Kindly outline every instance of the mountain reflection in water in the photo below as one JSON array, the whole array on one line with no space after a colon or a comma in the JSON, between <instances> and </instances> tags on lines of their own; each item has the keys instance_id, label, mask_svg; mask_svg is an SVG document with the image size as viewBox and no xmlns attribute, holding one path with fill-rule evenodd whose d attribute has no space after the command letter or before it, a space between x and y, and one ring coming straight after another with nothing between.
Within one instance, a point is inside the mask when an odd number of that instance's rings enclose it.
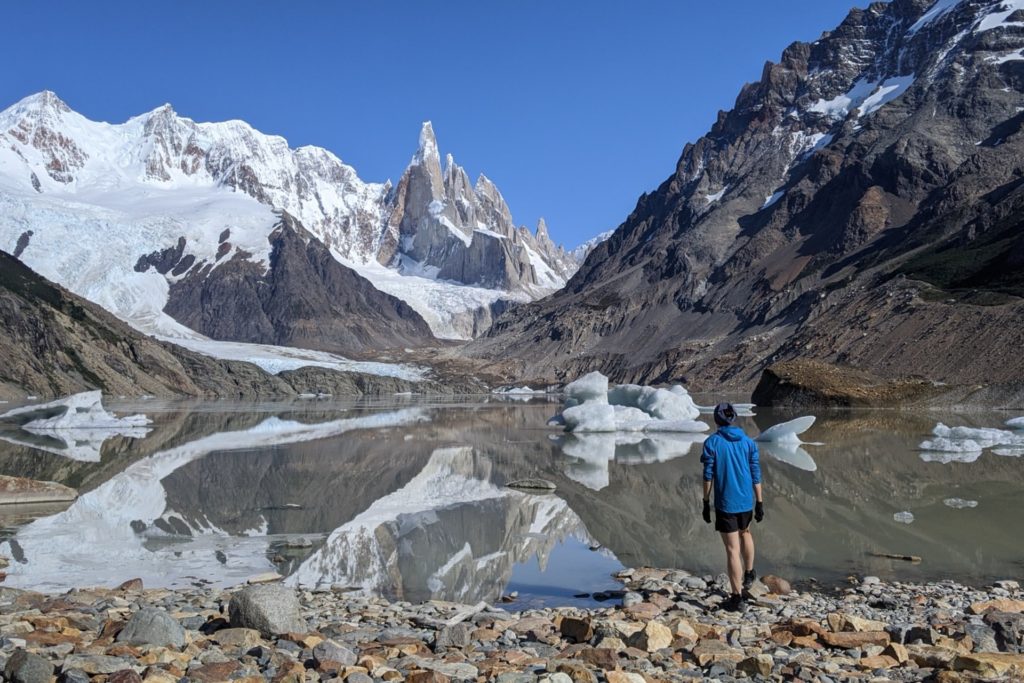
<instances>
[{"instance_id":1,"label":"mountain reflection in water","mask_svg":"<svg viewBox=\"0 0 1024 683\"><path fill-rule=\"evenodd\" d=\"M67 509L6 530L0 553L13 558L6 585L55 591L91 584L111 585L139 575L148 586L184 585L201 580L228 586L261 572L280 571L290 584L310 587L340 585L399 599L494 600L516 585L548 602L567 601L575 566L581 592L615 587L606 574L621 564L663 566L718 573L723 563L720 539L700 518L700 445L706 435L570 435L543 426L554 408L543 402L407 402L407 407L323 403L254 405L149 403L124 408L151 414L155 430L144 439L113 438L103 443L100 462L78 462L23 445L0 445L0 473L59 481L78 487L83 495ZM822 445L761 444L768 518L756 526L759 572L827 581L860 571L909 580L955 578L972 583L1020 575L1023 558L1015 531L1000 522L1016 511L1016 497L1024 478L1024 460L985 453L973 462L926 462L916 448L940 418L951 424L974 424L978 418L881 412L823 415L805 438ZM526 477L547 478L559 487L552 495L529 495L504 487L508 481ZM740 425L752 434L789 417L760 412ZM925 560L917 566L871 557L872 552L919 555ZM913 511L913 524L897 523L894 513ZM950 499L977 501L974 507L943 504ZM544 573L549 562L560 568L558 577Z\"/></svg>"}]
</instances>

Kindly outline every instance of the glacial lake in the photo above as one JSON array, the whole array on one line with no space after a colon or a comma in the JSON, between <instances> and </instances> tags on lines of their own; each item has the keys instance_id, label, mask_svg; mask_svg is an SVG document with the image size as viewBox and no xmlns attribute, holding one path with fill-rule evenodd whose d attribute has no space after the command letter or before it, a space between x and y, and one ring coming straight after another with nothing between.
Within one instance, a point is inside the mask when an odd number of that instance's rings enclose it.
<instances>
[{"instance_id":1,"label":"glacial lake","mask_svg":"<svg viewBox=\"0 0 1024 683\"><path fill-rule=\"evenodd\" d=\"M76 445L75 460L60 452L64 446L17 431L0 431L0 473L61 482L80 490L80 498L70 505L0 508L0 553L12 559L5 585L54 592L85 585L113 585L139 576L147 586L234 585L260 573L279 572L293 585L352 587L403 600L493 601L514 591L519 595L510 607L593 603L575 595L619 588L610 575L624 566L678 567L700 574L721 573L725 559L718 534L700 519L700 435L568 435L544 425L560 406L548 399L394 397L387 400L262 403L136 401L106 403L117 414L143 412L155 421L145 438L115 437ZM855 411L820 414L801 447L761 444L767 519L755 528L759 574L773 573L795 581L841 582L851 574L872 574L895 580L955 579L972 584L1024 576L1024 549L1020 527L1024 458L987 451L960 460L918 450L939 421L951 426L998 427L1017 414ZM751 435L796 416L759 408L739 423ZM536 495L507 488L508 481L539 477L557 484L554 494ZM920 556L920 564L876 557L874 553ZM893 517L901 512L913 513L909 524Z\"/></svg>"}]
</instances>

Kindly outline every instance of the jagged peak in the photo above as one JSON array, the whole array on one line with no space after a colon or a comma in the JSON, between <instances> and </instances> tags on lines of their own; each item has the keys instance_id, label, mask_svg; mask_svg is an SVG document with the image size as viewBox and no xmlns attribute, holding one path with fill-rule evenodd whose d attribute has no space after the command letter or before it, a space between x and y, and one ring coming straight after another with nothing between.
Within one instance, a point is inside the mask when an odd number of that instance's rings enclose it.
<instances>
[{"instance_id":1,"label":"jagged peak","mask_svg":"<svg viewBox=\"0 0 1024 683\"><path fill-rule=\"evenodd\" d=\"M536 230L536 236L539 238L550 239L547 225L545 219L541 216L538 220Z\"/></svg>"},{"instance_id":2,"label":"jagged peak","mask_svg":"<svg viewBox=\"0 0 1024 683\"><path fill-rule=\"evenodd\" d=\"M437 159L439 162L439 154L435 135L431 121L425 121L422 125L419 140L419 146L412 163L417 163L422 162L428 159Z\"/></svg>"}]
</instances>

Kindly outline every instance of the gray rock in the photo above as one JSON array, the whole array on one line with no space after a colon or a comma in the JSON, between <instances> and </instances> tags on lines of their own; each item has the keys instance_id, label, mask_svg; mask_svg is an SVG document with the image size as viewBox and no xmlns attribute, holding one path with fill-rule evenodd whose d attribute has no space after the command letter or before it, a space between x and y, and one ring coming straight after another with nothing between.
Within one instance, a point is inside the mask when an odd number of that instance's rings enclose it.
<instances>
[{"instance_id":1,"label":"gray rock","mask_svg":"<svg viewBox=\"0 0 1024 683\"><path fill-rule=\"evenodd\" d=\"M374 679L368 675L360 672L354 673L345 678L346 683L374 683Z\"/></svg>"},{"instance_id":2,"label":"gray rock","mask_svg":"<svg viewBox=\"0 0 1024 683\"><path fill-rule=\"evenodd\" d=\"M134 613L123 629L118 634L115 640L132 645L154 645L168 647L182 648L185 644L185 629L173 618L164 611L153 608L146 608Z\"/></svg>"},{"instance_id":3,"label":"gray rock","mask_svg":"<svg viewBox=\"0 0 1024 683\"><path fill-rule=\"evenodd\" d=\"M501 674L495 679L497 683L535 683L537 680L537 676L529 672L506 672ZM561 680L557 681L546 676L544 680L550 680L554 683L563 683ZM572 683L570 678L568 683ZM566 674L557 674L564 676Z\"/></svg>"},{"instance_id":4,"label":"gray rock","mask_svg":"<svg viewBox=\"0 0 1024 683\"><path fill-rule=\"evenodd\" d=\"M984 624L970 623L965 625L965 632L974 641L974 652L996 652L999 650L994 629Z\"/></svg>"},{"instance_id":5,"label":"gray rock","mask_svg":"<svg viewBox=\"0 0 1024 683\"><path fill-rule=\"evenodd\" d=\"M76 655L65 658L62 668L65 672L72 669L78 669L90 675L103 674L111 674L122 670L135 668L135 662L119 657L104 655Z\"/></svg>"},{"instance_id":6,"label":"gray rock","mask_svg":"<svg viewBox=\"0 0 1024 683\"><path fill-rule=\"evenodd\" d=\"M43 657L18 649L8 659L4 669L4 675L5 679L14 683L48 683L53 674L54 666Z\"/></svg>"},{"instance_id":7,"label":"gray rock","mask_svg":"<svg viewBox=\"0 0 1024 683\"><path fill-rule=\"evenodd\" d=\"M229 615L231 626L249 628L260 631L264 637L271 638L277 635L290 632L303 633L308 632L308 626L301 616L301 608L295 591L285 586L277 585L256 585L247 587L237 592L232 596L229 607Z\"/></svg>"},{"instance_id":8,"label":"gray rock","mask_svg":"<svg viewBox=\"0 0 1024 683\"><path fill-rule=\"evenodd\" d=\"M345 666L350 666L355 664L357 660L357 656L355 652L331 640L327 640L316 645L313 649L313 658L319 665L328 662L335 662Z\"/></svg>"},{"instance_id":9,"label":"gray rock","mask_svg":"<svg viewBox=\"0 0 1024 683\"><path fill-rule=\"evenodd\" d=\"M60 679L60 683L90 683L91 677L80 669L71 669L62 673Z\"/></svg>"},{"instance_id":10,"label":"gray rock","mask_svg":"<svg viewBox=\"0 0 1024 683\"><path fill-rule=\"evenodd\" d=\"M463 648L469 645L471 639L472 625L465 623L460 623L455 625L446 627L440 630L436 636L434 646L436 651L445 648Z\"/></svg>"},{"instance_id":11,"label":"gray rock","mask_svg":"<svg viewBox=\"0 0 1024 683\"><path fill-rule=\"evenodd\" d=\"M623 607L629 607L643 602L643 597L638 593L630 591L623 595L621 603Z\"/></svg>"}]
</instances>

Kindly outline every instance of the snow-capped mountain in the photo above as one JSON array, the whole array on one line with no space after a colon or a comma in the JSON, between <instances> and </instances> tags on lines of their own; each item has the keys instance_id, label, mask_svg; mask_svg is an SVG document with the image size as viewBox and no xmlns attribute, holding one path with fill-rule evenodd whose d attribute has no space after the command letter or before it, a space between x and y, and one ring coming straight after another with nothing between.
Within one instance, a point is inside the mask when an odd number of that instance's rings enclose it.
<instances>
[{"instance_id":1,"label":"snow-capped mountain","mask_svg":"<svg viewBox=\"0 0 1024 683\"><path fill-rule=\"evenodd\" d=\"M620 381L690 381L716 390L726 383L750 390L767 364L797 357L850 365L886 377L915 374L951 384L1012 383L1024 378L1019 349L1021 340L1024 192L1020 185L1024 116L1024 0L891 0L852 10L841 24L812 43L792 43L776 63L767 63L759 81L743 86L731 111L722 112L706 135L684 147L673 173L654 191L641 196L633 212L606 241L596 246L568 285L550 298L508 312L468 351L486 357L521 356L521 379L554 382L598 368Z\"/></svg>"},{"instance_id":2,"label":"snow-capped mountain","mask_svg":"<svg viewBox=\"0 0 1024 683\"><path fill-rule=\"evenodd\" d=\"M535 234L513 225L509 209L494 184L483 176L471 187L464 171L450 158L442 175L432 127L424 123L419 149L398 185L367 183L331 152L315 147L290 148L284 138L260 133L244 122L197 123L164 106L116 125L87 120L49 91L28 97L0 113L0 248L16 254L37 271L147 330L180 336L189 334L164 314L166 307L180 312L173 299L177 282L203 280L229 263L248 264L250 280L269 271L275 250L269 237L280 226L280 211L293 217L302 239L371 281L377 290L401 300L425 320L436 337L466 338L484 327L493 312L556 290L575 269L575 260L551 242L543 226ZM191 316L207 319L217 315L218 302L206 300L210 307ZM266 337L247 338L243 330L233 330L244 341L272 341ZM412 329L400 345L421 333ZM384 308L398 309L386 296Z\"/></svg>"},{"instance_id":3,"label":"snow-capped mountain","mask_svg":"<svg viewBox=\"0 0 1024 683\"><path fill-rule=\"evenodd\" d=\"M599 245L604 242L613 234L614 230L609 230L600 233L577 247L570 252L575 261L581 264L591 252Z\"/></svg>"}]
</instances>

